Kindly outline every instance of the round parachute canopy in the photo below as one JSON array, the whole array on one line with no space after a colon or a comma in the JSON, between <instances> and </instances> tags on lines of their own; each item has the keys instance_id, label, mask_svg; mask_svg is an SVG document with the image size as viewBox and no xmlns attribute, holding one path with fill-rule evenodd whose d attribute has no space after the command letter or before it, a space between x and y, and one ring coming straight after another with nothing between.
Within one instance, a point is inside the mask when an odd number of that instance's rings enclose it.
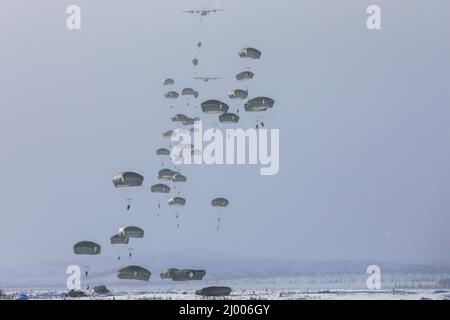
<instances>
[{"instance_id":1,"label":"round parachute canopy","mask_svg":"<svg viewBox=\"0 0 450 320\"><path fill-rule=\"evenodd\" d=\"M239 116L233 113L226 113L219 116L219 122L224 123L238 123L239 121Z\"/></svg>"},{"instance_id":2,"label":"round parachute canopy","mask_svg":"<svg viewBox=\"0 0 450 320\"><path fill-rule=\"evenodd\" d=\"M174 206L184 206L186 203L186 199L185 199L181 197L175 197L168 200L169 205Z\"/></svg>"},{"instance_id":3,"label":"round parachute canopy","mask_svg":"<svg viewBox=\"0 0 450 320\"><path fill-rule=\"evenodd\" d=\"M161 279L165 279L168 278L173 280L174 281L182 281L201 280L206 274L205 270L184 269L178 270L180 269L170 268L165 271L161 272L160 275Z\"/></svg>"},{"instance_id":4,"label":"round parachute canopy","mask_svg":"<svg viewBox=\"0 0 450 320\"><path fill-rule=\"evenodd\" d=\"M231 293L232 289L228 287L226 287L210 286L212 287L208 287L200 289L196 291L195 290L195 294L203 296L227 296Z\"/></svg>"},{"instance_id":5,"label":"round parachute canopy","mask_svg":"<svg viewBox=\"0 0 450 320\"><path fill-rule=\"evenodd\" d=\"M110 243L113 244L128 244L129 242L129 238L118 234L116 234L110 238Z\"/></svg>"},{"instance_id":6,"label":"round parachute canopy","mask_svg":"<svg viewBox=\"0 0 450 320\"><path fill-rule=\"evenodd\" d=\"M169 268L165 270L161 272L160 271L160 275L161 279L172 278L173 276L179 269L175 268Z\"/></svg>"},{"instance_id":7,"label":"round parachute canopy","mask_svg":"<svg viewBox=\"0 0 450 320\"><path fill-rule=\"evenodd\" d=\"M171 138L174 132L172 131L174 130L169 130L163 133L163 137L167 138Z\"/></svg>"},{"instance_id":8,"label":"round parachute canopy","mask_svg":"<svg viewBox=\"0 0 450 320\"><path fill-rule=\"evenodd\" d=\"M165 148L160 148L156 150L156 154L158 155L162 155L167 156L165 155L170 155L170 150L169 150Z\"/></svg>"},{"instance_id":9,"label":"round parachute canopy","mask_svg":"<svg viewBox=\"0 0 450 320\"><path fill-rule=\"evenodd\" d=\"M143 176L137 173L133 172L122 172L115 176L112 180L113 183L115 188L124 187L139 187L142 185L144 178Z\"/></svg>"},{"instance_id":10,"label":"round parachute canopy","mask_svg":"<svg viewBox=\"0 0 450 320\"><path fill-rule=\"evenodd\" d=\"M144 230L138 227L134 226L126 226L128 227L123 227L119 229L119 233L117 233L121 236L131 238L143 238L144 236Z\"/></svg>"},{"instance_id":11,"label":"round parachute canopy","mask_svg":"<svg viewBox=\"0 0 450 320\"><path fill-rule=\"evenodd\" d=\"M196 58L195 57L192 61L193 65L196 66L198 65L199 60Z\"/></svg>"},{"instance_id":12,"label":"round parachute canopy","mask_svg":"<svg viewBox=\"0 0 450 320\"><path fill-rule=\"evenodd\" d=\"M144 268L139 266L132 265L121 268L117 273L117 277L120 279L132 280L136 280L149 281L151 274L151 272Z\"/></svg>"},{"instance_id":13,"label":"round parachute canopy","mask_svg":"<svg viewBox=\"0 0 450 320\"><path fill-rule=\"evenodd\" d=\"M266 97L255 97L257 98L250 99L244 106L245 110L249 112L258 112L265 111L269 108L272 108L274 104L274 100L270 98Z\"/></svg>"},{"instance_id":14,"label":"round parachute canopy","mask_svg":"<svg viewBox=\"0 0 450 320\"><path fill-rule=\"evenodd\" d=\"M164 184L156 184L151 187L151 192L154 193L169 193L171 189L170 187Z\"/></svg>"},{"instance_id":15,"label":"round parachute canopy","mask_svg":"<svg viewBox=\"0 0 450 320\"><path fill-rule=\"evenodd\" d=\"M253 79L254 75L254 73L250 71L244 71L240 73L239 72L236 76L236 79L240 81L251 79Z\"/></svg>"},{"instance_id":16,"label":"round parachute canopy","mask_svg":"<svg viewBox=\"0 0 450 320\"><path fill-rule=\"evenodd\" d=\"M250 48L250 47L248 48L244 48L239 51L239 55L241 58L258 59L261 57L261 52L258 50L254 48Z\"/></svg>"},{"instance_id":17,"label":"round parachute canopy","mask_svg":"<svg viewBox=\"0 0 450 320\"><path fill-rule=\"evenodd\" d=\"M107 294L111 293L110 292L105 285L101 285L93 287L92 292L95 294L103 295Z\"/></svg>"},{"instance_id":18,"label":"round parachute canopy","mask_svg":"<svg viewBox=\"0 0 450 320\"><path fill-rule=\"evenodd\" d=\"M178 98L179 94L176 92L174 91L170 91L165 94L165 98L174 99Z\"/></svg>"},{"instance_id":19,"label":"round parachute canopy","mask_svg":"<svg viewBox=\"0 0 450 320\"><path fill-rule=\"evenodd\" d=\"M229 201L227 199L223 198L216 198L211 201L212 206L215 207L227 207L229 203Z\"/></svg>"},{"instance_id":20,"label":"round parachute canopy","mask_svg":"<svg viewBox=\"0 0 450 320\"><path fill-rule=\"evenodd\" d=\"M198 92L196 91L192 88L184 88L181 93L183 95L194 95L192 96L196 97L198 96Z\"/></svg>"},{"instance_id":21,"label":"round parachute canopy","mask_svg":"<svg viewBox=\"0 0 450 320\"><path fill-rule=\"evenodd\" d=\"M196 121L197 121L201 120L197 117L193 118L188 118L184 121L182 121L182 124L185 125L194 125Z\"/></svg>"},{"instance_id":22,"label":"round parachute canopy","mask_svg":"<svg viewBox=\"0 0 450 320\"><path fill-rule=\"evenodd\" d=\"M158 172L158 179L162 180L166 180L171 181L176 174L178 174L178 173L170 169L163 169Z\"/></svg>"},{"instance_id":23,"label":"round parachute canopy","mask_svg":"<svg viewBox=\"0 0 450 320\"><path fill-rule=\"evenodd\" d=\"M100 254L101 250L101 246L98 244L94 242L90 241L80 241L73 246L73 250L75 254L84 255L96 255Z\"/></svg>"},{"instance_id":24,"label":"round parachute canopy","mask_svg":"<svg viewBox=\"0 0 450 320\"><path fill-rule=\"evenodd\" d=\"M209 114L215 114L224 113L228 112L229 106L226 104L218 100L208 100L201 103L201 107L203 112Z\"/></svg>"},{"instance_id":25,"label":"round parachute canopy","mask_svg":"<svg viewBox=\"0 0 450 320\"><path fill-rule=\"evenodd\" d=\"M187 118L188 120L188 116L187 116L183 114L176 114L175 116L170 119L174 122L181 122L186 120Z\"/></svg>"},{"instance_id":26,"label":"round parachute canopy","mask_svg":"<svg viewBox=\"0 0 450 320\"><path fill-rule=\"evenodd\" d=\"M174 80L170 78L166 79L165 79L163 84L166 85L172 85L174 84Z\"/></svg>"},{"instance_id":27,"label":"round parachute canopy","mask_svg":"<svg viewBox=\"0 0 450 320\"><path fill-rule=\"evenodd\" d=\"M176 174L175 176L174 174L172 181L175 182L185 182L187 181L187 177L181 174Z\"/></svg>"},{"instance_id":28,"label":"round parachute canopy","mask_svg":"<svg viewBox=\"0 0 450 320\"><path fill-rule=\"evenodd\" d=\"M248 96L248 90L236 89L234 90L233 90L228 93L228 97L231 99L246 99Z\"/></svg>"}]
</instances>

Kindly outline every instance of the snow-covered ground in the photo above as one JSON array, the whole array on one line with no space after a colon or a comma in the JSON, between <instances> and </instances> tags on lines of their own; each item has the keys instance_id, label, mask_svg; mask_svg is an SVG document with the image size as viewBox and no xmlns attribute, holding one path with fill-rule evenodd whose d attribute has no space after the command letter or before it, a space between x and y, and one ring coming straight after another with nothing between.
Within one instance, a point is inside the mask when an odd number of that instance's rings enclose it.
<instances>
[{"instance_id":1,"label":"snow-covered ground","mask_svg":"<svg viewBox=\"0 0 450 320\"><path fill-rule=\"evenodd\" d=\"M214 299L239 300L253 300L257 299L264 300L375 300L379 299L386 300L421 300L425 299L434 300L450 300L450 291L444 290L400 290L396 291L376 290L340 290L318 291L271 289L263 290L259 289L255 290L247 290L239 289L233 291L230 296ZM83 298L65 298L65 292L48 290L25 291L29 299L44 300L80 299L135 300L191 300L212 299L202 297L194 294L193 291L180 291L156 289L147 291L136 290L124 291L113 291L111 294L103 296L93 295ZM19 292L5 292L13 299Z\"/></svg>"},{"instance_id":2,"label":"snow-covered ground","mask_svg":"<svg viewBox=\"0 0 450 320\"><path fill-rule=\"evenodd\" d=\"M429 266L381 264L381 290L368 290L366 284L368 276L365 269L373 262L325 262L321 263L288 261L215 259L178 257L156 257L151 260L138 262L150 268L152 274L149 282L117 279L116 272L119 266L104 268L108 261L100 261L99 265L91 264L88 278L82 273L81 290L90 295L84 299L206 299L193 293L198 289L210 286L229 286L234 291L225 299L393 299L397 300L406 299L450 299L450 288L446 288L450 282L450 266ZM0 268L0 287L9 299L24 293L31 299L65 299L67 291L66 282L68 275L66 271L67 263L51 263L41 266ZM171 266L181 268L206 268L206 275L202 281L174 282L167 279L163 280L159 278L159 271ZM103 284L112 292L109 296L94 296L86 289Z\"/></svg>"},{"instance_id":3,"label":"snow-covered ground","mask_svg":"<svg viewBox=\"0 0 450 320\"><path fill-rule=\"evenodd\" d=\"M431 280L436 276L422 274L386 276L381 290L369 290L365 288L365 277L352 274L347 275L338 275L299 277L278 277L254 279L212 280L177 282L156 279L150 282L132 281L118 282L108 285L109 295L95 295L86 290L87 285L98 285L99 283L89 283L83 282L83 291L89 295L82 299L151 300L155 299L166 300L207 299L195 294L195 290L203 287L215 285L232 287L232 295L218 299L263 300L290 300L294 299L311 300L325 299L330 300L350 300L354 299L369 300L381 299L388 300L415 300L426 299L437 300L450 299L450 289L439 289ZM24 292L31 299L43 300L52 299L66 299L67 289L62 286L49 288L42 287L38 288L25 288L9 289L4 292L5 296L13 298Z\"/></svg>"}]
</instances>

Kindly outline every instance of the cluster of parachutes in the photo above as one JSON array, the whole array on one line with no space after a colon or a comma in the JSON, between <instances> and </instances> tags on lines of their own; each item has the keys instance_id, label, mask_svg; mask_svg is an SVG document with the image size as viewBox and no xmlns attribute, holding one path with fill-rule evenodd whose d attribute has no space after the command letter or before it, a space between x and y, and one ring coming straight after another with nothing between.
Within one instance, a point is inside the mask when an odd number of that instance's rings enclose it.
<instances>
[{"instance_id":1,"label":"cluster of parachutes","mask_svg":"<svg viewBox=\"0 0 450 320\"><path fill-rule=\"evenodd\" d=\"M180 228L179 215L179 209L187 205L187 199L181 196L181 187L176 188L176 183L186 183L188 178L179 172L176 165L182 163L179 155L172 155L171 144L167 147L163 146L156 150L156 156L164 159L161 164L163 168L158 171L157 176L158 181L151 186L149 191L157 197L158 217L162 199L170 206L175 209L177 224ZM251 113L264 112L273 107L274 99L260 96L248 99L249 94L248 89L237 88L228 92L227 97L234 103L246 100L243 106L245 111ZM209 99L200 103L201 111L204 115L217 115L219 123L230 124L236 124L240 122L239 107L234 114L230 109L230 105L218 99ZM198 91L189 86L184 87L178 92L171 88L175 85L175 79L167 78L162 82L165 89L164 96L170 102L170 109L174 109L174 102L181 97L187 99L187 106L200 95ZM132 239L140 239L144 237L144 230L137 226L130 225L119 228L116 234L112 235L110 239L110 245L128 245ZM162 279L168 278L175 281L192 280L201 280L206 274L205 270L182 269L172 268L160 273ZM117 188L137 188L143 185L144 177L140 174L129 170L118 174L112 178L113 186ZM129 265L119 269L116 276L121 279L149 281L152 272L143 267L134 265ZM92 241L79 241L73 247L73 252L78 255L100 255L102 246ZM190 133L195 133L194 123L200 120L199 116L191 117L181 113L175 113L170 119L172 123L179 123L183 129ZM248 47L242 49L238 52L239 58L250 59L260 59L262 53L257 49ZM209 295L216 295L229 294L231 289L224 287L211 287L200 290L196 294ZM221 209L226 208L229 204L229 199L218 197L211 200L211 207ZM253 72L246 70L235 75L235 79L240 82L251 80L255 76ZM193 145L179 145L183 149L190 149L192 155L201 155L201 150L195 150ZM175 164L175 170L166 167L164 158L168 158ZM171 138L176 131L168 130L162 134L164 138ZM206 81L220 79L216 77L192 77ZM191 62L196 69L199 64L200 60L196 56ZM220 209L217 218L217 230L220 230L221 220ZM131 199L127 199L126 211L131 209ZM256 124L257 129L265 126L262 121ZM197 47L200 55L202 43L198 42ZM130 260L134 249L128 248Z\"/></svg>"}]
</instances>

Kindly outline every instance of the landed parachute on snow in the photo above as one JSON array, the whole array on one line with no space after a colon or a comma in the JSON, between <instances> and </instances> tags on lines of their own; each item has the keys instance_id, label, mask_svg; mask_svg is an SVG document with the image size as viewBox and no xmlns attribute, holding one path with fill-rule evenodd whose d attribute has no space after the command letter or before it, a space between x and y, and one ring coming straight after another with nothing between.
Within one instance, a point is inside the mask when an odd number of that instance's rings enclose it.
<instances>
[{"instance_id":1,"label":"landed parachute on snow","mask_svg":"<svg viewBox=\"0 0 450 320\"><path fill-rule=\"evenodd\" d=\"M236 75L236 79L240 81L246 80L253 79L254 75L254 73L250 71L245 71L241 72Z\"/></svg>"},{"instance_id":2,"label":"landed parachute on snow","mask_svg":"<svg viewBox=\"0 0 450 320\"><path fill-rule=\"evenodd\" d=\"M116 234L110 238L110 243L113 244L128 244L129 242L129 237L123 236L119 234Z\"/></svg>"},{"instance_id":3,"label":"landed parachute on snow","mask_svg":"<svg viewBox=\"0 0 450 320\"><path fill-rule=\"evenodd\" d=\"M231 99L246 99L248 96L248 90L236 89L229 92L228 93L228 97Z\"/></svg>"},{"instance_id":4,"label":"landed parachute on snow","mask_svg":"<svg viewBox=\"0 0 450 320\"><path fill-rule=\"evenodd\" d=\"M165 94L165 98L174 99L178 98L179 94L176 92L174 91L170 91Z\"/></svg>"},{"instance_id":5,"label":"landed parachute on snow","mask_svg":"<svg viewBox=\"0 0 450 320\"><path fill-rule=\"evenodd\" d=\"M101 246L98 244L94 242L90 241L80 241L73 246L73 250L75 254L84 255L96 255L100 254L101 250Z\"/></svg>"},{"instance_id":6,"label":"landed parachute on snow","mask_svg":"<svg viewBox=\"0 0 450 320\"><path fill-rule=\"evenodd\" d=\"M170 268L160 273L161 280L162 279L171 279L174 281L183 281L198 280L202 280L203 278L206 274L205 270L183 269Z\"/></svg>"},{"instance_id":7,"label":"landed parachute on snow","mask_svg":"<svg viewBox=\"0 0 450 320\"><path fill-rule=\"evenodd\" d=\"M239 51L239 55L241 58L258 59L261 57L261 52L258 50L254 48L248 47L249 48L244 48Z\"/></svg>"},{"instance_id":8,"label":"landed parachute on snow","mask_svg":"<svg viewBox=\"0 0 450 320\"><path fill-rule=\"evenodd\" d=\"M168 200L168 204L171 206L184 206L186 203L186 199L185 199L181 197L174 197Z\"/></svg>"},{"instance_id":9,"label":"landed parachute on snow","mask_svg":"<svg viewBox=\"0 0 450 320\"><path fill-rule=\"evenodd\" d=\"M228 287L226 287L210 286L212 287L208 287L200 289L196 291L195 290L195 294L205 296L227 296L231 294L232 289Z\"/></svg>"},{"instance_id":10,"label":"landed parachute on snow","mask_svg":"<svg viewBox=\"0 0 450 320\"><path fill-rule=\"evenodd\" d=\"M265 111L269 108L272 108L274 104L274 100L270 98L266 97L255 97L257 98L250 99L244 106L245 110L249 112L258 112Z\"/></svg>"},{"instance_id":11,"label":"landed parachute on snow","mask_svg":"<svg viewBox=\"0 0 450 320\"><path fill-rule=\"evenodd\" d=\"M171 189L170 187L164 184L156 184L151 187L151 192L154 193L169 193Z\"/></svg>"},{"instance_id":12,"label":"landed parachute on snow","mask_svg":"<svg viewBox=\"0 0 450 320\"><path fill-rule=\"evenodd\" d=\"M208 100L201 103L201 107L203 112L209 114L213 114L224 113L228 112L229 106L226 104L218 100Z\"/></svg>"},{"instance_id":13,"label":"landed parachute on snow","mask_svg":"<svg viewBox=\"0 0 450 320\"><path fill-rule=\"evenodd\" d=\"M121 236L129 238L143 238L144 236L144 230L138 227L134 226L126 226L128 227L124 227L120 228L118 234Z\"/></svg>"},{"instance_id":14,"label":"landed parachute on snow","mask_svg":"<svg viewBox=\"0 0 450 320\"><path fill-rule=\"evenodd\" d=\"M239 121L239 116L233 113L225 113L219 116L219 122L224 123L238 123Z\"/></svg>"},{"instance_id":15,"label":"landed parachute on snow","mask_svg":"<svg viewBox=\"0 0 450 320\"><path fill-rule=\"evenodd\" d=\"M184 88L181 92L182 95L191 95L195 97L196 99L198 96L198 92L191 88Z\"/></svg>"},{"instance_id":16,"label":"landed parachute on snow","mask_svg":"<svg viewBox=\"0 0 450 320\"><path fill-rule=\"evenodd\" d=\"M144 268L139 266L132 265L121 268L117 273L117 277L120 279L132 280L136 280L149 281L151 274L151 272Z\"/></svg>"},{"instance_id":17,"label":"landed parachute on snow","mask_svg":"<svg viewBox=\"0 0 450 320\"><path fill-rule=\"evenodd\" d=\"M171 151L165 148L160 148L156 150L156 154L158 155L162 155L165 156L170 155L171 152L169 152Z\"/></svg>"},{"instance_id":18,"label":"landed parachute on snow","mask_svg":"<svg viewBox=\"0 0 450 320\"><path fill-rule=\"evenodd\" d=\"M92 291L94 294L101 295L106 295L110 293L110 292L105 285L101 285L93 287Z\"/></svg>"},{"instance_id":19,"label":"landed parachute on snow","mask_svg":"<svg viewBox=\"0 0 450 320\"><path fill-rule=\"evenodd\" d=\"M142 185L144 178L143 176L137 173L133 172L130 172L126 171L128 172L123 172L113 177L112 181L114 185L114 187L118 188L121 187L139 187Z\"/></svg>"},{"instance_id":20,"label":"landed parachute on snow","mask_svg":"<svg viewBox=\"0 0 450 320\"><path fill-rule=\"evenodd\" d=\"M174 80L170 78L166 79L165 79L163 83L165 85L172 85L174 84Z\"/></svg>"}]
</instances>

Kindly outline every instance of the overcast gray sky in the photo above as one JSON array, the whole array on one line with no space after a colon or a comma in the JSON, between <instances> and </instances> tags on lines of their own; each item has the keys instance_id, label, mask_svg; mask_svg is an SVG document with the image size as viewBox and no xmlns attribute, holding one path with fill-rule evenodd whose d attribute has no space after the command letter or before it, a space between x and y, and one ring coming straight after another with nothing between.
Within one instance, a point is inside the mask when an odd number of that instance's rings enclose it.
<instances>
[{"instance_id":1,"label":"overcast gray sky","mask_svg":"<svg viewBox=\"0 0 450 320\"><path fill-rule=\"evenodd\" d=\"M132 224L145 228L145 239L132 242L137 255L181 254L208 254L312 260L374 260L427 263L450 262L450 61L450 3L444 0L416 1L307 0L150 1L84 0L60 1L2 0L0 4L0 135L2 179L0 186L0 266L62 260L73 261L72 245L79 240L93 240L103 245L104 254L114 256L118 250L109 246L109 238L121 225ZM161 166L153 151L167 144L160 133L174 127L169 118L173 113L163 96L162 82L167 76L176 79L175 89L191 86L200 90L199 102L213 97L229 102L225 92L239 86L233 75L251 66L256 78L242 86L249 89L250 96L266 95L277 100L274 108L265 115L266 126L280 129L280 173L275 176L260 176L258 166L207 166L185 167L182 171L190 179L182 190L189 202L181 212L181 228L176 228L175 213L164 205L157 219L155 198L149 191ZM144 174L144 188L130 192L112 188L111 177L124 169ZM374 2L382 6L382 31L372 32L366 28L366 7ZM82 31L67 31L65 9L70 4L79 4L82 10ZM210 208L210 199L225 195L232 203L223 213L223 230L216 232L216 212ZM179 11L207 7L224 8L228 11L201 19ZM236 53L245 46L258 47L264 54L259 61L241 61ZM222 76L222 80L205 84L189 79L197 69L199 75ZM175 111L196 115L181 99L175 106ZM123 213L123 200L133 197L133 213ZM242 114L241 127L252 127L254 115ZM196 70L190 62L195 57L201 60ZM200 55L195 44L204 43Z\"/></svg>"}]
</instances>

